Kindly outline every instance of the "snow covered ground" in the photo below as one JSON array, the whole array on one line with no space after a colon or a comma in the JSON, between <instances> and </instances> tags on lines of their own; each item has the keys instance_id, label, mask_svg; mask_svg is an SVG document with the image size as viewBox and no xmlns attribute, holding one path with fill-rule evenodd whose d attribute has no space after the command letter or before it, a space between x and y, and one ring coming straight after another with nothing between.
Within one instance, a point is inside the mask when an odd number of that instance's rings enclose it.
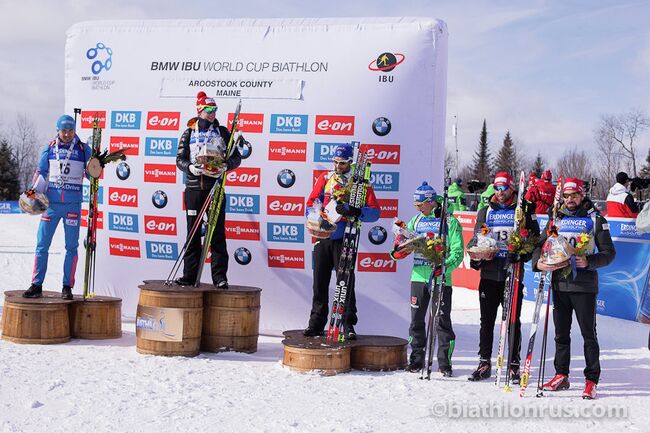
<instances>
[{"instance_id":1,"label":"snow covered ground","mask_svg":"<svg viewBox=\"0 0 650 433\"><path fill-rule=\"evenodd\" d=\"M493 382L470 383L466 377L476 365L479 315L476 292L457 287L454 292L452 316L457 337L453 379L444 379L436 375L430 382L418 380L418 375L401 372L376 373L354 372L333 377L294 373L281 366L282 350L281 337L261 336L256 354L202 354L195 358L169 358L139 355L135 350L134 323L123 323L124 335L121 339L102 341L74 340L66 344L49 346L19 345L0 340L0 432L149 432L186 431L261 432L406 432L415 431L474 432L524 431L529 432L650 432L650 352L647 347L649 326L604 316L597 317L603 372L597 401L585 401L580 398L583 382L582 340L576 323L573 334L571 376L573 389L539 399L532 397L521 400L516 393L508 394L495 390ZM22 289L28 286L32 268L36 218L0 217L0 291ZM55 287L60 283L63 243L58 235L53 244L47 281ZM527 340L532 304L525 301L522 315L524 336ZM549 344L547 371L552 374L553 340Z\"/></svg>"}]
</instances>

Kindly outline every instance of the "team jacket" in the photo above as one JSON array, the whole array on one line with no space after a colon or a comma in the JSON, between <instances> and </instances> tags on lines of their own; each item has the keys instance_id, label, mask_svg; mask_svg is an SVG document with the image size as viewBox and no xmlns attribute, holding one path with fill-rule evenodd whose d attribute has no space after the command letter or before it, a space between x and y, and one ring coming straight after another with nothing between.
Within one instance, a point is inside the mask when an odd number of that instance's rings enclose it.
<instances>
[{"instance_id":1,"label":"team jacket","mask_svg":"<svg viewBox=\"0 0 650 433\"><path fill-rule=\"evenodd\" d=\"M553 204L556 187L551 183L540 179L526 194L525 199L530 202L535 204L535 214L546 214Z\"/></svg>"},{"instance_id":2,"label":"team jacket","mask_svg":"<svg viewBox=\"0 0 650 433\"><path fill-rule=\"evenodd\" d=\"M466 204L466 199L465 194L462 190L456 183L452 183L448 189L448 210L451 214L456 211L464 211L467 209Z\"/></svg>"},{"instance_id":3,"label":"team jacket","mask_svg":"<svg viewBox=\"0 0 650 433\"><path fill-rule=\"evenodd\" d=\"M342 188L347 180L337 175L334 171L329 171L321 174L318 178L307 200L306 209L312 207L315 200L319 198L324 208L332 199L332 193L336 190ZM373 222L379 220L380 209L373 190L371 186L368 186L366 194L366 202L364 206L361 210L360 220L363 222ZM343 217L337 224L337 229L330 237L331 240L341 239L343 236L347 220ZM349 174L354 170L353 166Z\"/></svg>"},{"instance_id":4,"label":"team jacket","mask_svg":"<svg viewBox=\"0 0 650 433\"><path fill-rule=\"evenodd\" d=\"M195 176L189 171L189 166L196 162L196 157L200 150L201 144L211 140L223 140L226 146L230 138L230 133L225 127L221 126L216 119L207 129L196 132L196 123L199 119L195 117L189 120L187 124L188 128L184 132L181 137L178 148L176 159L176 166L186 174L185 184L188 189L209 190L219 178L212 177L203 175ZM233 146L233 151L226 161L228 171L235 169L241 164L241 157L237 146Z\"/></svg>"},{"instance_id":5,"label":"team jacket","mask_svg":"<svg viewBox=\"0 0 650 433\"><path fill-rule=\"evenodd\" d=\"M93 151L75 135L69 144L61 143L58 137L43 147L40 156L35 177L42 176L47 182L47 190L46 194L50 202L57 203L82 203L82 184L85 173L86 165ZM64 183L62 186L56 184L60 176ZM57 143L59 148L59 160L57 161L56 151ZM66 157L71 149L70 158Z\"/></svg>"},{"instance_id":6,"label":"team jacket","mask_svg":"<svg viewBox=\"0 0 650 433\"><path fill-rule=\"evenodd\" d=\"M586 256L588 263L588 268L577 268L577 275L574 281L572 274L564 278L561 270L553 272L552 279L553 288L563 292L573 292L598 293L598 273L595 269L609 265L614 259L616 252L611 237L607 221L594 207L590 200L586 199L573 213L563 206L557 211L556 224L558 228L558 233L566 238L570 244L575 245L577 236L582 233L592 233L596 248L593 253ZM548 223L538 245L533 254L533 271L540 272L536 265L541 255L541 249L547 237Z\"/></svg>"},{"instance_id":7,"label":"team jacket","mask_svg":"<svg viewBox=\"0 0 650 433\"><path fill-rule=\"evenodd\" d=\"M607 215L610 217L617 217L634 218L638 215L639 211L638 207L635 202L633 196L628 191L625 186L619 183L615 183L609 191L607 198Z\"/></svg>"}]
</instances>

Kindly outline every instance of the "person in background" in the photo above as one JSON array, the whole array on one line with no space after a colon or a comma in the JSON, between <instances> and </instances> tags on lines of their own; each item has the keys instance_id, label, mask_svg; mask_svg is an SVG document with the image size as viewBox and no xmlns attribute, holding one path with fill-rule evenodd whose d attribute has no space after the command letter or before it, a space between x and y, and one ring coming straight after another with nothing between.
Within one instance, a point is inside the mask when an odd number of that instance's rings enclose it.
<instances>
[{"instance_id":1,"label":"person in background","mask_svg":"<svg viewBox=\"0 0 650 433\"><path fill-rule=\"evenodd\" d=\"M478 205L477 210L478 211L485 207L489 205L491 199L495 192L494 185L493 183L489 183L489 184L483 193L480 194L480 201Z\"/></svg>"},{"instance_id":2,"label":"person in background","mask_svg":"<svg viewBox=\"0 0 650 433\"><path fill-rule=\"evenodd\" d=\"M607 202L607 216L611 217L636 218L639 213L639 209L628 189L631 180L626 172L619 172L616 176L616 182L610 189L606 200Z\"/></svg>"},{"instance_id":3,"label":"person in background","mask_svg":"<svg viewBox=\"0 0 650 433\"><path fill-rule=\"evenodd\" d=\"M526 201L535 205L535 214L546 214L551 207L552 206L555 193L555 187L552 183L552 174L550 170L545 170L539 180L537 180L531 187L530 185L525 197Z\"/></svg>"},{"instance_id":4,"label":"person in background","mask_svg":"<svg viewBox=\"0 0 650 433\"><path fill-rule=\"evenodd\" d=\"M451 184L448 189L448 210L451 214L457 211L465 211L467 210L465 193L462 189L462 179L458 178Z\"/></svg>"}]
</instances>

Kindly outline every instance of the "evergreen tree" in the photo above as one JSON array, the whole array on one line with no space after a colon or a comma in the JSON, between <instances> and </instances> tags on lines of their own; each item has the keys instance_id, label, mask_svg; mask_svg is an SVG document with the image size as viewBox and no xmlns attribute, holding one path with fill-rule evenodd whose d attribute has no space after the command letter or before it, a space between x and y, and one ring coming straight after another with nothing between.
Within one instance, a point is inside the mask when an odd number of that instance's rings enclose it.
<instances>
[{"instance_id":1,"label":"evergreen tree","mask_svg":"<svg viewBox=\"0 0 650 433\"><path fill-rule=\"evenodd\" d=\"M518 169L518 161L515 147L509 132L508 130L504 138L503 144L495 160L496 172L507 172L515 176Z\"/></svg>"},{"instance_id":2,"label":"evergreen tree","mask_svg":"<svg viewBox=\"0 0 650 433\"><path fill-rule=\"evenodd\" d=\"M475 152L471 171L472 179L488 183L490 182L490 178L491 172L490 168L491 156L488 147L488 142L486 124L485 118L484 120L479 140L478 148Z\"/></svg>"},{"instance_id":3,"label":"evergreen tree","mask_svg":"<svg viewBox=\"0 0 650 433\"><path fill-rule=\"evenodd\" d=\"M19 196L20 192L18 170L18 165L13 157L7 141L3 140L0 143L0 201L13 200L17 200Z\"/></svg>"},{"instance_id":4,"label":"evergreen tree","mask_svg":"<svg viewBox=\"0 0 650 433\"><path fill-rule=\"evenodd\" d=\"M545 169L545 163L542 157L540 152L539 151L533 163L532 172L538 177L536 178L540 178L543 173Z\"/></svg>"}]
</instances>

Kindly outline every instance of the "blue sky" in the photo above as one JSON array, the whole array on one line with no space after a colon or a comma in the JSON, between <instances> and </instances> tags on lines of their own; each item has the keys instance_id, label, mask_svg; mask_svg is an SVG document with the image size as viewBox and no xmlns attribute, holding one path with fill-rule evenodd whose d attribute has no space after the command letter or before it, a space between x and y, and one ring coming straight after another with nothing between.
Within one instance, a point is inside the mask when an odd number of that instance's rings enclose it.
<instances>
[{"instance_id":1,"label":"blue sky","mask_svg":"<svg viewBox=\"0 0 650 433\"><path fill-rule=\"evenodd\" d=\"M53 125L63 108L63 77L65 30L76 22L88 20L127 19L259 17L317 17L426 16L444 19L449 27L448 124L447 145L452 148L451 124L456 113L459 120L458 139L461 161L470 161L477 142L482 120L486 117L493 154L497 151L506 130L510 130L517 143L527 155L535 155L539 149L546 159L552 161L567 148L574 146L589 151L593 142L593 132L602 113L615 114L635 107L650 111L650 1L405 1L369 0L287 1L283 0L187 1L118 0L101 2L81 0L42 1L32 0L0 0L0 128L6 130L18 112L32 115L43 140L54 134ZM640 140L640 155L644 157L650 144L650 133Z\"/></svg>"}]
</instances>

